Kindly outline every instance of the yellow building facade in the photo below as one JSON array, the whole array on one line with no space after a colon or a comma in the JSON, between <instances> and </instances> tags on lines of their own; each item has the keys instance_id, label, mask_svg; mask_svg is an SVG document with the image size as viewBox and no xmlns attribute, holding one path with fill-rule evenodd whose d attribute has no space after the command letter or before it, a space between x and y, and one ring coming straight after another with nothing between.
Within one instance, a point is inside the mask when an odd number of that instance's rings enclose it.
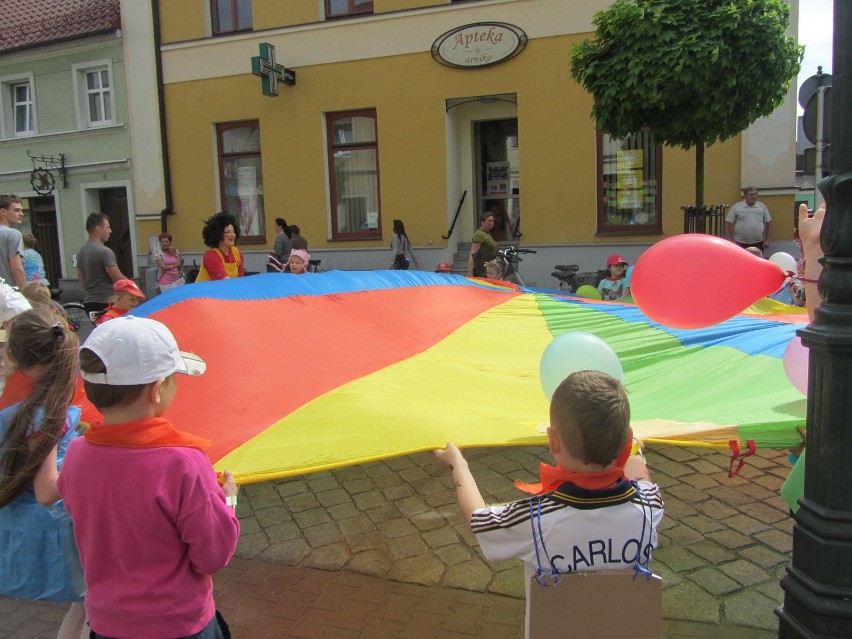
<instances>
[{"instance_id":1,"label":"yellow building facade","mask_svg":"<svg viewBox=\"0 0 852 639\"><path fill-rule=\"evenodd\" d=\"M275 218L298 225L325 270L389 268L392 220L402 219L423 270L447 260L462 269L465 250L484 210L496 214L495 240L538 250L522 265L527 283L549 287L552 264L574 262L584 270L601 269L608 253L619 252L632 261L652 242L684 231L683 206L694 201L694 152L657 148L645 133L625 141L600 135L590 117L592 98L570 76L571 45L593 35L593 15L610 4L604 0L469 0L461 3L442 0L186 0L159 3L159 36L172 202L166 225L184 254L202 253L202 220L227 208L245 226L240 244L250 270L261 270L275 239ZM783 106L769 130L788 128L791 142L756 169L751 155L763 157L762 138L748 133L707 148L705 202L733 205L753 177L776 220L792 218L796 114ZM252 58L259 58L272 44L277 64L295 72L295 84L277 83L277 96L264 95L262 78L252 74ZM138 221L138 234L151 237L160 233L160 223L151 218ZM793 227L781 221L775 237L790 240Z\"/></svg>"}]
</instances>

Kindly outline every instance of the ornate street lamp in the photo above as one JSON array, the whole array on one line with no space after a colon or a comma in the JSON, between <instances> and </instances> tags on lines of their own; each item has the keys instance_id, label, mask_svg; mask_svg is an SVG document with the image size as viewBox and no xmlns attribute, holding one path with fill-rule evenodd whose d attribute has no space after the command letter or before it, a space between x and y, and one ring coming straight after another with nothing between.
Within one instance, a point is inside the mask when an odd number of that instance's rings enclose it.
<instances>
[{"instance_id":1,"label":"ornate street lamp","mask_svg":"<svg viewBox=\"0 0 852 639\"><path fill-rule=\"evenodd\" d=\"M834 45L832 113L832 143L834 175L818 183L828 205L821 238L825 256L819 288L823 301L810 325L798 333L810 351L804 496L800 501L793 532L793 562L781 584L785 592L784 608L778 611L780 619L779 638L852 637L852 0L834 0Z\"/></svg>"}]
</instances>

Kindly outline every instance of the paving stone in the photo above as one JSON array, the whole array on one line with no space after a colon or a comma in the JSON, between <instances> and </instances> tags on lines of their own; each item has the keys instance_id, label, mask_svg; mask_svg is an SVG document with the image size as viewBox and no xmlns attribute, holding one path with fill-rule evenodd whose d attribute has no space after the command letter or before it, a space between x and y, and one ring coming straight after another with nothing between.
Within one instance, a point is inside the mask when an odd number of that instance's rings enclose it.
<instances>
[{"instance_id":1,"label":"paving stone","mask_svg":"<svg viewBox=\"0 0 852 639\"><path fill-rule=\"evenodd\" d=\"M303 539L300 538L272 544L260 553L259 558L275 563L281 563L294 566L299 564L310 554L311 548Z\"/></svg>"},{"instance_id":2,"label":"paving stone","mask_svg":"<svg viewBox=\"0 0 852 639\"><path fill-rule=\"evenodd\" d=\"M725 525L715 519L701 515L695 515L693 516L681 517L680 520L683 524L704 534L724 529Z\"/></svg>"},{"instance_id":3,"label":"paving stone","mask_svg":"<svg viewBox=\"0 0 852 639\"><path fill-rule=\"evenodd\" d=\"M706 536L727 548L734 550L753 544L753 540L744 534L728 528L723 530L709 533Z\"/></svg>"},{"instance_id":4,"label":"paving stone","mask_svg":"<svg viewBox=\"0 0 852 639\"><path fill-rule=\"evenodd\" d=\"M346 503L351 503L352 499L347 491L341 488L336 488L315 493L320 504L327 509L334 506Z\"/></svg>"},{"instance_id":5,"label":"paving stone","mask_svg":"<svg viewBox=\"0 0 852 639\"><path fill-rule=\"evenodd\" d=\"M327 545L317 548L313 548L303 563L304 566L323 570L332 571L338 570L344 567L350 559L350 552L347 546L341 542Z\"/></svg>"},{"instance_id":6,"label":"paving stone","mask_svg":"<svg viewBox=\"0 0 852 639\"><path fill-rule=\"evenodd\" d=\"M682 462L695 459L696 455L692 449L672 446L657 449L656 452L662 457L678 462Z\"/></svg>"},{"instance_id":7,"label":"paving stone","mask_svg":"<svg viewBox=\"0 0 852 639\"><path fill-rule=\"evenodd\" d=\"M361 516L338 521L337 524L344 536L346 537L376 530L376 524L367 517Z\"/></svg>"},{"instance_id":8,"label":"paving stone","mask_svg":"<svg viewBox=\"0 0 852 639\"><path fill-rule=\"evenodd\" d=\"M348 480L343 483L343 486L350 495L354 495L376 489L375 481L365 476Z\"/></svg>"},{"instance_id":9,"label":"paving stone","mask_svg":"<svg viewBox=\"0 0 852 639\"><path fill-rule=\"evenodd\" d=\"M791 553L793 548L793 535L776 529L771 529L758 533L754 537L770 548L783 553Z\"/></svg>"},{"instance_id":10,"label":"paving stone","mask_svg":"<svg viewBox=\"0 0 852 639\"><path fill-rule=\"evenodd\" d=\"M669 476L652 466L649 461L648 467L652 469L653 475L652 474L653 481L665 491L670 486L679 484L679 480Z\"/></svg>"},{"instance_id":11,"label":"paving stone","mask_svg":"<svg viewBox=\"0 0 852 639\"><path fill-rule=\"evenodd\" d=\"M432 530L424 531L421 529L423 540L432 548L437 548L459 543L459 538L451 527L443 527Z\"/></svg>"},{"instance_id":12,"label":"paving stone","mask_svg":"<svg viewBox=\"0 0 852 639\"><path fill-rule=\"evenodd\" d=\"M417 531L409 519L399 517L394 519L377 523L377 528L384 536L390 540L395 538L413 534Z\"/></svg>"},{"instance_id":13,"label":"paving stone","mask_svg":"<svg viewBox=\"0 0 852 639\"><path fill-rule=\"evenodd\" d=\"M733 560L736 556L732 551L711 540L705 540L700 542L689 545L689 551L702 558L712 565L716 565L720 563Z\"/></svg>"},{"instance_id":14,"label":"paving stone","mask_svg":"<svg viewBox=\"0 0 852 639\"><path fill-rule=\"evenodd\" d=\"M778 494L782 485L783 485L784 481L781 477L771 474L766 474L753 480L754 483L759 485L774 494ZM785 470L789 474L789 468Z\"/></svg>"},{"instance_id":15,"label":"paving stone","mask_svg":"<svg viewBox=\"0 0 852 639\"><path fill-rule=\"evenodd\" d=\"M345 535L344 540L347 544L353 553L358 553L365 550L381 548L386 550L387 546L385 537L376 531L372 531L351 535Z\"/></svg>"},{"instance_id":16,"label":"paving stone","mask_svg":"<svg viewBox=\"0 0 852 639\"><path fill-rule=\"evenodd\" d=\"M333 473L327 471L325 472L320 472L306 476L305 481L312 492L317 493L328 491L339 487L340 485Z\"/></svg>"},{"instance_id":17,"label":"paving stone","mask_svg":"<svg viewBox=\"0 0 852 639\"><path fill-rule=\"evenodd\" d=\"M391 504L386 503L376 508L371 508L363 513L373 522L377 524L384 521L389 521L399 517L399 511Z\"/></svg>"},{"instance_id":18,"label":"paving stone","mask_svg":"<svg viewBox=\"0 0 852 639\"><path fill-rule=\"evenodd\" d=\"M402 484L395 486L391 486L380 491L387 501L395 501L403 498L410 497L416 494L416 492L410 484Z\"/></svg>"},{"instance_id":19,"label":"paving stone","mask_svg":"<svg viewBox=\"0 0 852 639\"><path fill-rule=\"evenodd\" d=\"M671 477L675 478L687 475L693 472L692 468L682 463L671 461L663 461L656 465L654 469L666 474Z\"/></svg>"},{"instance_id":20,"label":"paving stone","mask_svg":"<svg viewBox=\"0 0 852 639\"><path fill-rule=\"evenodd\" d=\"M666 518L670 518L676 520L680 520L684 517L695 515L697 511L694 507L683 502L675 498L670 498L664 494L665 510L665 514Z\"/></svg>"},{"instance_id":21,"label":"paving stone","mask_svg":"<svg viewBox=\"0 0 852 639\"><path fill-rule=\"evenodd\" d=\"M488 592L509 597L517 598L523 602L525 599L525 589L522 566L519 564L513 569L500 571L495 573L493 578L488 587ZM510 605L509 601L506 605Z\"/></svg>"},{"instance_id":22,"label":"paving stone","mask_svg":"<svg viewBox=\"0 0 852 639\"><path fill-rule=\"evenodd\" d=\"M716 520L722 520L739 514L739 511L726 504L715 499L710 499L702 503L697 508L701 514Z\"/></svg>"},{"instance_id":23,"label":"paving stone","mask_svg":"<svg viewBox=\"0 0 852 639\"><path fill-rule=\"evenodd\" d=\"M701 474L694 474L690 475L686 475L680 478L682 482L700 490L710 491L720 485L720 482L709 476ZM693 462L696 463L705 463L703 462ZM656 480L656 476L652 477Z\"/></svg>"},{"instance_id":24,"label":"paving stone","mask_svg":"<svg viewBox=\"0 0 852 639\"><path fill-rule=\"evenodd\" d=\"M653 552L653 556L655 560L664 563L671 569L676 572L681 573L696 569L704 565L704 560L680 546L670 546L659 548Z\"/></svg>"},{"instance_id":25,"label":"paving stone","mask_svg":"<svg viewBox=\"0 0 852 639\"><path fill-rule=\"evenodd\" d=\"M417 495L424 496L439 492L446 491L445 477L443 473L440 477L430 477L412 482L412 488Z\"/></svg>"},{"instance_id":26,"label":"paving stone","mask_svg":"<svg viewBox=\"0 0 852 639\"><path fill-rule=\"evenodd\" d=\"M419 497L407 497L401 499L395 500L395 505L403 515L411 516L428 511L431 512L431 508Z\"/></svg>"},{"instance_id":27,"label":"paving stone","mask_svg":"<svg viewBox=\"0 0 852 639\"><path fill-rule=\"evenodd\" d=\"M739 492L743 494L751 497L755 500L761 502L769 499L779 494L775 491L772 491L754 483L750 483L738 488Z\"/></svg>"},{"instance_id":28,"label":"paving stone","mask_svg":"<svg viewBox=\"0 0 852 639\"><path fill-rule=\"evenodd\" d=\"M286 508L282 507L275 508L269 508L257 511L254 518L259 526L265 527L281 523L288 521L292 521L292 516Z\"/></svg>"},{"instance_id":29,"label":"paving stone","mask_svg":"<svg viewBox=\"0 0 852 639\"><path fill-rule=\"evenodd\" d=\"M389 468L395 471L401 471L401 470L414 468L416 464L414 460L411 456L403 456L385 460L383 463Z\"/></svg>"},{"instance_id":30,"label":"paving stone","mask_svg":"<svg viewBox=\"0 0 852 639\"><path fill-rule=\"evenodd\" d=\"M241 534L237 546L236 555L245 558L253 558L258 556L262 551L268 547L269 541L263 532L251 534Z\"/></svg>"},{"instance_id":31,"label":"paving stone","mask_svg":"<svg viewBox=\"0 0 852 639\"><path fill-rule=\"evenodd\" d=\"M307 542L315 549L321 548L330 544L338 543L343 541L343 535L337 524L333 522L330 522L302 528L302 533Z\"/></svg>"},{"instance_id":32,"label":"paving stone","mask_svg":"<svg viewBox=\"0 0 852 639\"><path fill-rule=\"evenodd\" d=\"M680 583L663 591L663 615L665 619L682 620L718 624L720 620L720 608L719 601L712 595L689 580L685 580Z\"/></svg>"},{"instance_id":33,"label":"paving stone","mask_svg":"<svg viewBox=\"0 0 852 639\"><path fill-rule=\"evenodd\" d=\"M281 508L283 504L282 499L277 493L271 492L260 495L251 499L251 506L255 513L259 512L265 509L276 508L276 509Z\"/></svg>"},{"instance_id":34,"label":"paving stone","mask_svg":"<svg viewBox=\"0 0 852 639\"><path fill-rule=\"evenodd\" d=\"M411 520L412 524L419 530L425 533L437 529L446 527L447 523L446 519L439 514L432 511L426 511L426 512L413 516Z\"/></svg>"},{"instance_id":35,"label":"paving stone","mask_svg":"<svg viewBox=\"0 0 852 639\"><path fill-rule=\"evenodd\" d=\"M431 477L421 468L417 467L413 467L399 471L399 475L405 482L412 483L421 480L426 479Z\"/></svg>"},{"instance_id":36,"label":"paving stone","mask_svg":"<svg viewBox=\"0 0 852 639\"><path fill-rule=\"evenodd\" d=\"M350 502L339 504L331 507L327 509L328 513L332 519L339 521L354 518L361 517L362 515L361 511L350 500Z\"/></svg>"},{"instance_id":37,"label":"paving stone","mask_svg":"<svg viewBox=\"0 0 852 639\"><path fill-rule=\"evenodd\" d=\"M758 565L767 570L776 566L790 562L792 557L788 554L783 554L760 545L756 545L751 547L743 549L739 552L740 556Z\"/></svg>"},{"instance_id":38,"label":"paving stone","mask_svg":"<svg viewBox=\"0 0 852 639\"><path fill-rule=\"evenodd\" d=\"M291 495L289 495L284 498L284 502L289 510L295 513L315 508L320 505L314 494L309 492L308 492Z\"/></svg>"},{"instance_id":39,"label":"paving stone","mask_svg":"<svg viewBox=\"0 0 852 639\"><path fill-rule=\"evenodd\" d=\"M774 612L778 605L775 601L756 591L749 590L724 598L725 619L727 623L735 625L746 626L778 631L778 619Z\"/></svg>"},{"instance_id":40,"label":"paving stone","mask_svg":"<svg viewBox=\"0 0 852 639\"><path fill-rule=\"evenodd\" d=\"M247 484L240 487L241 490L246 497L250 499L254 497L258 497L275 492L275 487L272 483L266 482L261 482L259 483Z\"/></svg>"},{"instance_id":41,"label":"paving stone","mask_svg":"<svg viewBox=\"0 0 852 639\"><path fill-rule=\"evenodd\" d=\"M770 527L765 523L746 515L741 514L725 519L722 523L727 527L740 532L746 535L753 535L756 533L767 530Z\"/></svg>"},{"instance_id":42,"label":"paving stone","mask_svg":"<svg viewBox=\"0 0 852 639\"><path fill-rule=\"evenodd\" d=\"M780 579L773 578L763 583L758 585L753 588L776 603L776 607L783 605L784 597L784 592L780 584Z\"/></svg>"},{"instance_id":43,"label":"paving stone","mask_svg":"<svg viewBox=\"0 0 852 639\"><path fill-rule=\"evenodd\" d=\"M691 580L715 597L731 593L740 590L740 584L716 568L708 567L704 567L687 574L687 578Z\"/></svg>"},{"instance_id":44,"label":"paving stone","mask_svg":"<svg viewBox=\"0 0 852 639\"><path fill-rule=\"evenodd\" d=\"M427 545L418 534L412 534L388 540L388 548L392 555L398 560L424 554L429 549Z\"/></svg>"},{"instance_id":45,"label":"paving stone","mask_svg":"<svg viewBox=\"0 0 852 639\"><path fill-rule=\"evenodd\" d=\"M329 522L330 518L327 512L324 508L319 507L297 512L295 512L293 516L295 521L300 527L305 528Z\"/></svg>"},{"instance_id":46,"label":"paving stone","mask_svg":"<svg viewBox=\"0 0 852 639\"><path fill-rule=\"evenodd\" d=\"M730 486L721 486L713 490L713 497L719 500L734 507L741 506L752 503L753 499L749 496L745 495L735 488Z\"/></svg>"},{"instance_id":47,"label":"paving stone","mask_svg":"<svg viewBox=\"0 0 852 639\"><path fill-rule=\"evenodd\" d=\"M441 583L446 586L468 590L480 591L484 591L491 580L493 576L492 570L481 560L476 556L469 561L453 566L448 567L445 572Z\"/></svg>"},{"instance_id":48,"label":"paving stone","mask_svg":"<svg viewBox=\"0 0 852 639\"><path fill-rule=\"evenodd\" d=\"M741 584L748 587L767 581L770 577L766 570L748 561L742 559L738 559L734 561L720 565L719 569L727 575Z\"/></svg>"},{"instance_id":49,"label":"paving stone","mask_svg":"<svg viewBox=\"0 0 852 639\"><path fill-rule=\"evenodd\" d=\"M435 555L431 553L421 553L404 558L397 558L389 574L389 578L426 585L438 585L446 569L442 561Z\"/></svg>"},{"instance_id":50,"label":"paving stone","mask_svg":"<svg viewBox=\"0 0 852 639\"><path fill-rule=\"evenodd\" d=\"M666 494L667 498L671 496L678 498L683 502L700 508L700 503L709 499L710 495L706 491L697 489L684 483L680 483L667 489Z\"/></svg>"},{"instance_id":51,"label":"paving stone","mask_svg":"<svg viewBox=\"0 0 852 639\"><path fill-rule=\"evenodd\" d=\"M284 479L282 480L276 480L273 482L276 492L283 497L287 497L307 492L307 485L300 479Z\"/></svg>"},{"instance_id":52,"label":"paving stone","mask_svg":"<svg viewBox=\"0 0 852 639\"><path fill-rule=\"evenodd\" d=\"M436 556L441 560L444 565L449 566L453 566L470 560L474 556L470 548L462 544L454 544L438 548L435 551Z\"/></svg>"},{"instance_id":53,"label":"paving stone","mask_svg":"<svg viewBox=\"0 0 852 639\"><path fill-rule=\"evenodd\" d=\"M365 511L385 505L387 500L382 491L378 489L357 494L352 496L354 502L357 508Z\"/></svg>"},{"instance_id":54,"label":"paving stone","mask_svg":"<svg viewBox=\"0 0 852 639\"><path fill-rule=\"evenodd\" d=\"M405 484L405 480L396 472L391 472L387 474L380 474L373 477L372 478L377 487L382 490L392 487Z\"/></svg>"},{"instance_id":55,"label":"paving stone","mask_svg":"<svg viewBox=\"0 0 852 639\"><path fill-rule=\"evenodd\" d=\"M261 532L261 528L260 524L256 518L252 516L244 517L239 518L240 528L240 536Z\"/></svg>"},{"instance_id":56,"label":"paving stone","mask_svg":"<svg viewBox=\"0 0 852 639\"><path fill-rule=\"evenodd\" d=\"M290 521L275 525L267 526L264 531L270 543L277 543L302 537L302 532L299 526L294 522Z\"/></svg>"},{"instance_id":57,"label":"paving stone","mask_svg":"<svg viewBox=\"0 0 852 639\"><path fill-rule=\"evenodd\" d=\"M695 473L694 477L702 477L712 482L716 485L721 485L719 475L724 469L707 459L695 459L695 460L687 462L688 466L692 468Z\"/></svg>"},{"instance_id":58,"label":"paving stone","mask_svg":"<svg viewBox=\"0 0 852 639\"><path fill-rule=\"evenodd\" d=\"M386 549L382 548L378 548L361 552L353 556L346 565L347 569L367 575L382 577L389 573L394 564L394 559Z\"/></svg>"},{"instance_id":59,"label":"paving stone","mask_svg":"<svg viewBox=\"0 0 852 639\"><path fill-rule=\"evenodd\" d=\"M670 544L689 545L704 539L704 535L694 529L674 521L673 525L665 530L665 534L667 541L666 545ZM661 541L661 546L664 545Z\"/></svg>"}]
</instances>

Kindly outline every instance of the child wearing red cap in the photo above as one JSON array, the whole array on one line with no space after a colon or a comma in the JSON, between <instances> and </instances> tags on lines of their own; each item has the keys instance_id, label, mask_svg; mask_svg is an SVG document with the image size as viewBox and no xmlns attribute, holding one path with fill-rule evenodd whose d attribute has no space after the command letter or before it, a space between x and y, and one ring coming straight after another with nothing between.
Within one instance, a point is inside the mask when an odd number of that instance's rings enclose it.
<instances>
[{"instance_id":1,"label":"child wearing red cap","mask_svg":"<svg viewBox=\"0 0 852 639\"><path fill-rule=\"evenodd\" d=\"M145 296L133 281L125 278L117 280L114 284L114 294L107 308L97 320L95 324L99 325L106 321L122 316L131 310L137 307L141 302L145 300Z\"/></svg>"},{"instance_id":2,"label":"child wearing red cap","mask_svg":"<svg viewBox=\"0 0 852 639\"><path fill-rule=\"evenodd\" d=\"M598 285L598 290L601 294L603 300L616 300L629 294L625 289L625 285L629 286L628 281L625 277L625 273L628 265L627 261L621 256L617 254L612 254L607 260L607 275Z\"/></svg>"}]
</instances>

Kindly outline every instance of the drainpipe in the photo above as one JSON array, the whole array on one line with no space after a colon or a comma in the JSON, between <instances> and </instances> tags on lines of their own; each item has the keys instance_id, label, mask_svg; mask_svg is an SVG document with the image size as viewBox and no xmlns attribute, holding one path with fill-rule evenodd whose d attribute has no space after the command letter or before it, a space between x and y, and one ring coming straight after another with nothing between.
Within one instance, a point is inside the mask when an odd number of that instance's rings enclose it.
<instances>
[{"instance_id":1,"label":"drainpipe","mask_svg":"<svg viewBox=\"0 0 852 639\"><path fill-rule=\"evenodd\" d=\"M151 0L152 4L153 30L155 50L155 63L158 97L158 106L160 126L162 164L165 196L165 207L161 212L161 233L168 233L168 216L176 213L173 209L172 190L170 171L168 136L166 126L165 107L161 46L161 38L159 8L159 0Z\"/></svg>"}]
</instances>

